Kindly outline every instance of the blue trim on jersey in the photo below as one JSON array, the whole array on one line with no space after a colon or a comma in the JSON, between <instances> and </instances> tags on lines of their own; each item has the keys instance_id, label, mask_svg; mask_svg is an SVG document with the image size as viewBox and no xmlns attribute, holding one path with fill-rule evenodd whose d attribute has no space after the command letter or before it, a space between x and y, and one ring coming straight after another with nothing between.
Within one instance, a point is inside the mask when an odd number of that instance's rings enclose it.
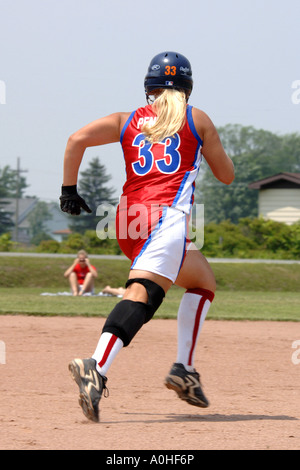
<instances>
[{"instance_id":1,"label":"blue trim on jersey","mask_svg":"<svg viewBox=\"0 0 300 470\"><path fill-rule=\"evenodd\" d=\"M178 270L178 275L180 271L184 261L185 257L187 241L187 236L186 238L187 232L187 217L186 217L185 234L185 240L184 244L182 257L179 269Z\"/></svg>"},{"instance_id":2,"label":"blue trim on jersey","mask_svg":"<svg viewBox=\"0 0 300 470\"><path fill-rule=\"evenodd\" d=\"M181 184L174 199L171 207L177 206L176 205L176 204L181 195L183 189L186 181L190 173L190 171L187 171L184 176L182 180Z\"/></svg>"},{"instance_id":3,"label":"blue trim on jersey","mask_svg":"<svg viewBox=\"0 0 300 470\"><path fill-rule=\"evenodd\" d=\"M200 165L202 161L202 155L201 150L200 150L202 145L201 144L200 142L199 142L196 149L193 165L195 170L196 166L196 164L198 156L200 153L200 158L199 167L200 169Z\"/></svg>"},{"instance_id":4,"label":"blue trim on jersey","mask_svg":"<svg viewBox=\"0 0 300 470\"><path fill-rule=\"evenodd\" d=\"M122 139L123 141L124 134L134 115L136 111L136 110L132 112L128 118L124 126L123 127L123 128L120 135L120 142L122 145Z\"/></svg>"},{"instance_id":5,"label":"blue trim on jersey","mask_svg":"<svg viewBox=\"0 0 300 470\"><path fill-rule=\"evenodd\" d=\"M190 206L192 206L193 197L195 189L195 180L192 185L192 191L190 201Z\"/></svg>"},{"instance_id":6,"label":"blue trim on jersey","mask_svg":"<svg viewBox=\"0 0 300 470\"><path fill-rule=\"evenodd\" d=\"M188 105L187 108L187 118L189 126L194 136L198 142L194 158L193 167L196 168L196 164L197 160L200 150L200 148L203 144L203 142L196 130L192 116L192 106ZM177 193L173 201L172 206L173 207L175 207L181 195L186 182L190 174L190 170L186 172L183 178ZM192 201L195 188L195 182L193 182L193 186L192 191L190 202L190 206L192 205ZM200 169L200 165L199 163L199 167ZM201 164L201 159L200 162Z\"/></svg>"},{"instance_id":7,"label":"blue trim on jersey","mask_svg":"<svg viewBox=\"0 0 300 470\"><path fill-rule=\"evenodd\" d=\"M154 236L161 226L164 219L166 215L166 212L168 208L168 206L165 206L163 209L163 213L160 218L154 230L150 234L148 238L144 244L140 252L136 257L133 262L130 269L134 269L133 268L137 261L144 252L150 243L152 239L153 235Z\"/></svg>"},{"instance_id":8,"label":"blue trim on jersey","mask_svg":"<svg viewBox=\"0 0 300 470\"><path fill-rule=\"evenodd\" d=\"M192 115L192 110L193 106L189 105L187 107L187 118L189 126L194 136L203 147L203 142L201 138L198 134L196 130Z\"/></svg>"}]
</instances>

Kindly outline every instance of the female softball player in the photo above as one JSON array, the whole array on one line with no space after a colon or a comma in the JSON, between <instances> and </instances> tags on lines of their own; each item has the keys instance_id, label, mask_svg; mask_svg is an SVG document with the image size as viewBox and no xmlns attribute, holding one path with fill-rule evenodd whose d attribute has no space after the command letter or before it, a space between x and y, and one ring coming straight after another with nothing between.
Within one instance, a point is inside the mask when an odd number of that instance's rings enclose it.
<instances>
[{"instance_id":1,"label":"female softball player","mask_svg":"<svg viewBox=\"0 0 300 470\"><path fill-rule=\"evenodd\" d=\"M176 392L181 399L192 405L206 408L209 403L202 390L199 375L194 368L194 353L203 323L214 296L216 285L212 269L203 255L188 241L187 222L192 210L195 181L203 155L217 180L229 185L234 179L233 163L224 150L215 127L209 117L202 111L187 104L193 87L193 82L190 62L181 54L174 52L164 52L155 56L150 63L144 84L148 104L130 113L114 113L89 124L70 136L65 152L61 205L62 211L75 215L80 214L81 209L92 212L77 192L77 179L80 165L86 148L120 141L124 155L126 170L126 181L117 211L116 226L118 241L122 250L132 262L124 296L108 316L92 358L73 360L68 367L79 388L79 402L86 417L94 421L99 421L99 401L106 386L108 370L117 354L130 343L141 327L153 317L173 283L185 289L178 311L178 343L177 358L165 380L165 385Z\"/></svg>"}]
</instances>

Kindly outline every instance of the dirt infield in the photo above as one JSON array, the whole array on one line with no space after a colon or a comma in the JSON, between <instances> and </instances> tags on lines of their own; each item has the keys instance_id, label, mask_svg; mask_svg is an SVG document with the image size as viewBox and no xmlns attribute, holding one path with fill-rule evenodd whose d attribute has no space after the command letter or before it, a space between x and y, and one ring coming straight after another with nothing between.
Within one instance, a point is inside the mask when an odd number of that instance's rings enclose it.
<instances>
[{"instance_id":1,"label":"dirt infield","mask_svg":"<svg viewBox=\"0 0 300 470\"><path fill-rule=\"evenodd\" d=\"M77 388L67 371L68 362L75 357L88 357L93 353L104 320L92 318L53 318L14 316L0 316L0 340L6 345L6 362L0 365L0 450L42 449L61 450L65 449L144 450L292 449L300 449L300 365L293 359L300 357L292 347L293 342L300 339L300 323L268 322L228 322L206 321L197 351L196 364L201 374L205 392L212 405L206 409L198 409L179 400L174 392L164 388L163 380L176 356L176 320L153 320L144 327L130 346L122 351L110 369L108 384L110 396L101 400L101 422L97 425L86 420L77 402Z\"/></svg>"}]
</instances>

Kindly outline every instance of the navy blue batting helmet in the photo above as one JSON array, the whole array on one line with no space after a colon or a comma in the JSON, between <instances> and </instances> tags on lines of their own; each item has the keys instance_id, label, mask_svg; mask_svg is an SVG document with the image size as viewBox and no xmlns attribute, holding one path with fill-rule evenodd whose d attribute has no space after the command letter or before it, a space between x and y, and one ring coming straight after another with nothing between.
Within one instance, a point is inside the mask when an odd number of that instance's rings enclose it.
<instances>
[{"instance_id":1,"label":"navy blue batting helmet","mask_svg":"<svg viewBox=\"0 0 300 470\"><path fill-rule=\"evenodd\" d=\"M167 51L158 54L151 60L144 82L145 91L147 95L151 94L151 91L159 88L168 89L166 88L180 89L186 92L187 98L190 94L193 87L193 83L191 65L187 58L176 52L171 52Z\"/></svg>"}]
</instances>

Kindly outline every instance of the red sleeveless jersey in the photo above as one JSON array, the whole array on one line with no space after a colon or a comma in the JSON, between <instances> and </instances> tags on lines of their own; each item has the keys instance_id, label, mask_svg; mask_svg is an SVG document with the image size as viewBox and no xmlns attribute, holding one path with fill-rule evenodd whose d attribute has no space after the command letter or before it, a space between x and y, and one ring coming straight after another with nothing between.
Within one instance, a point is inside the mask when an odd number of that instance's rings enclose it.
<instances>
[{"instance_id":1,"label":"red sleeveless jersey","mask_svg":"<svg viewBox=\"0 0 300 470\"><path fill-rule=\"evenodd\" d=\"M126 182L123 187L123 194L127 199L127 206L139 203L149 207L156 204L174 207L189 214L193 203L195 182L202 158L201 151L203 143L195 128L192 116L192 106L187 105L186 120L182 129L171 138L167 138L159 143L152 144L146 140L141 130L143 124L155 122L156 116L150 104L131 113L121 132L120 140L124 155L126 170Z\"/></svg>"}]
</instances>

